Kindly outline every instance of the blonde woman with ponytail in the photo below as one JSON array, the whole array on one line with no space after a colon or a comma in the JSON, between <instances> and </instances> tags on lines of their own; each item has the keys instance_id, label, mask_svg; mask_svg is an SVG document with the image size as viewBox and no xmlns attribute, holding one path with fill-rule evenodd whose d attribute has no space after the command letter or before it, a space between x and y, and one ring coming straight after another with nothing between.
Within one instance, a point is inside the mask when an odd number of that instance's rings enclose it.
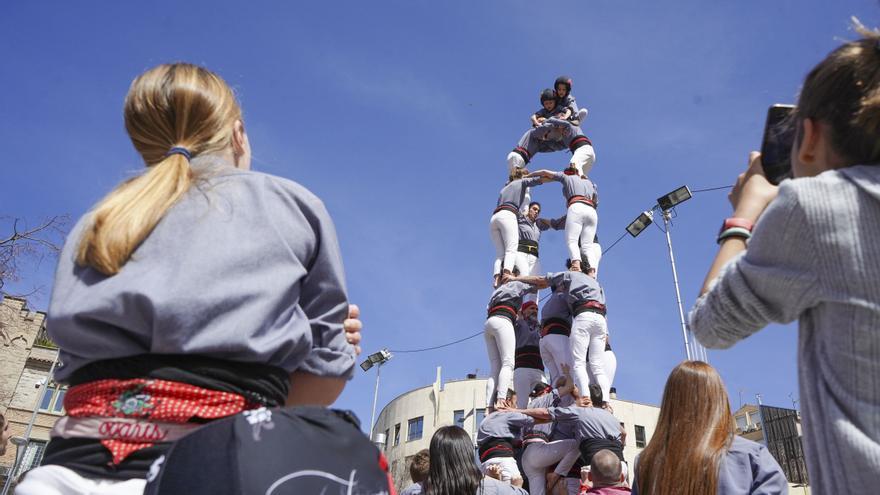
<instances>
[{"instance_id":1,"label":"blonde woman with ponytail","mask_svg":"<svg viewBox=\"0 0 880 495\"><path fill-rule=\"evenodd\" d=\"M60 362L53 379L69 386L64 403L66 415L54 426L42 466L29 472L17 488L18 494L83 493L142 493L148 472L154 476L172 441L184 437L200 424L253 409L303 405L329 406L338 396L352 372L360 337L357 309L347 303L343 271L334 225L321 201L302 186L285 179L250 171L251 151L240 107L230 87L215 73L194 65L180 63L156 66L134 79L124 103L125 128L147 167L144 173L117 186L75 225L60 256L49 311L47 331L60 348Z\"/></svg>"},{"instance_id":2,"label":"blonde woman with ponytail","mask_svg":"<svg viewBox=\"0 0 880 495\"><path fill-rule=\"evenodd\" d=\"M720 248L706 278L702 293L691 313L691 327L698 340L709 348L727 348L771 323L799 322L798 371L804 430L803 437L811 488L814 494L851 493L877 493L880 476L880 262L880 32L867 29L854 19L855 29L862 37L837 48L807 74L794 113L795 138L791 153L793 177L774 187L763 174L760 153L751 153L747 171L739 177L730 197L734 212L719 236Z\"/></svg>"}]
</instances>

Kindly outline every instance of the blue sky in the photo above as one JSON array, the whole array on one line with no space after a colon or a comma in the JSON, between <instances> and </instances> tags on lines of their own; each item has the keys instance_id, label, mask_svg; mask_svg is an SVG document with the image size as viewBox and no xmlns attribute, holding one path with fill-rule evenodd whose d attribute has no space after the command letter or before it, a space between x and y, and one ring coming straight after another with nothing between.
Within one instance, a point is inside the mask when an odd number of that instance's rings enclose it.
<instances>
[{"instance_id":1,"label":"blue sky","mask_svg":"<svg viewBox=\"0 0 880 495\"><path fill-rule=\"evenodd\" d=\"M583 131L593 140L598 158L592 176L602 192L598 233L606 247L623 232L624 227L659 196L685 183L693 189L731 184L745 166L748 152L759 147L767 105L794 100L805 73L843 40L853 38L848 16L857 15L867 26L880 24L876 2L769 1L703 2L564 1L540 4L524 1L447 2L401 1L309 3L281 2L169 2L133 3L7 2L0 9L0 147L3 151L0 216L22 218L32 225L48 215L67 214L76 219L113 186L143 166L124 132L121 108L130 80L157 63L182 60L202 64L219 73L235 88L241 100L258 170L294 179L321 196L337 223L351 299L363 309L365 353L384 347L403 350L442 344L482 330L494 251L488 236L488 219L506 175L505 156L528 125L528 115L539 107L538 92L561 74L572 75L577 102L591 110ZM666 375L684 356L663 233L653 227L636 239L626 238L604 257L600 275L608 296L609 326L619 364L615 385L621 398L659 404ZM733 408L761 393L765 403L788 407L797 395L795 326L771 326L730 350L709 353L727 383ZM724 192L708 192L680 206L672 233L685 305L691 306L715 251L714 235L730 209ZM398 354L383 370L379 407L402 392L430 383L440 365L446 380L489 369L483 342L480 337L455 346L425 353ZM369 420L375 374L358 371L337 404ZM52 262L25 265L25 279L9 288L23 292L42 285L31 306L45 310L52 281ZM546 270L560 269L565 256L562 233L550 232L542 240L542 261ZM549 183L534 191L549 216L561 215L564 207L558 185ZM565 152L536 157L532 167L560 168L568 161ZM9 219L0 219L0 233L9 229Z\"/></svg>"}]
</instances>

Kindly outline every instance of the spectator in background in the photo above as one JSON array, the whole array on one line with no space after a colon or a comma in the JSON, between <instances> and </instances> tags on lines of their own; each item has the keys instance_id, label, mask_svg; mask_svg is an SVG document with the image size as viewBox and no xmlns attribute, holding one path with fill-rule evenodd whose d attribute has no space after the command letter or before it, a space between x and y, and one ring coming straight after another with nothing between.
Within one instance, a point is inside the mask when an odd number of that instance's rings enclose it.
<instances>
[{"instance_id":1,"label":"spectator in background","mask_svg":"<svg viewBox=\"0 0 880 495\"><path fill-rule=\"evenodd\" d=\"M725 387L718 373L708 364L698 361L685 361L671 371L665 387L659 417L652 438L637 460L632 492L644 495L775 495L788 493L788 485L780 466L764 446L735 435L735 427Z\"/></svg>"},{"instance_id":2,"label":"spectator in background","mask_svg":"<svg viewBox=\"0 0 880 495\"><path fill-rule=\"evenodd\" d=\"M425 495L528 495L527 491L490 477L483 477L474 459L473 452L473 442L465 430L457 426L446 426L438 429L431 440L429 448L429 473L423 484Z\"/></svg>"},{"instance_id":3,"label":"spectator in background","mask_svg":"<svg viewBox=\"0 0 880 495\"><path fill-rule=\"evenodd\" d=\"M631 494L631 490L625 485L625 476L622 471L622 464L618 456L609 450L603 449L596 453L593 457L588 475L588 480L592 486L586 493L588 494L611 495Z\"/></svg>"},{"instance_id":4,"label":"spectator in background","mask_svg":"<svg viewBox=\"0 0 880 495\"><path fill-rule=\"evenodd\" d=\"M429 449L422 449L414 455L409 468L411 478L413 482L410 486L403 490L399 495L418 495L423 493L423 483L427 477L429 472Z\"/></svg>"},{"instance_id":5,"label":"spectator in background","mask_svg":"<svg viewBox=\"0 0 880 495\"><path fill-rule=\"evenodd\" d=\"M771 323L799 322L798 370L804 429L803 437L810 482L815 493L876 493L880 474L880 349L880 182L880 34L853 20L862 38L837 47L806 76L792 120L796 133L791 153L792 179L782 181L778 187L770 184L763 173L760 153L752 152L748 170L740 176L730 196L734 211L719 236L720 248L690 316L690 326L698 340L707 348L728 348Z\"/></svg>"}]
</instances>

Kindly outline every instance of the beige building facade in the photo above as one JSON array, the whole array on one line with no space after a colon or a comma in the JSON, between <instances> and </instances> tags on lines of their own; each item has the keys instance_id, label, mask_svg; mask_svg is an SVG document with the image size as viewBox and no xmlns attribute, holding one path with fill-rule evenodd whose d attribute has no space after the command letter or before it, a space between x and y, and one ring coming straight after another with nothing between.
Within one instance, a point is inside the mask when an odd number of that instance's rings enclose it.
<instances>
[{"instance_id":1,"label":"beige building facade","mask_svg":"<svg viewBox=\"0 0 880 495\"><path fill-rule=\"evenodd\" d=\"M403 393L391 401L381 410L375 425L374 434L385 435L385 445L380 446L388 459L393 479L398 492L410 484L409 465L412 458L419 450L428 448L433 433L440 427L456 424L464 428L474 439L479 423L485 415L487 379L475 377L443 383L438 368L437 379L433 384ZM612 398L611 403L615 415L623 425L627 435L624 456L630 465L651 438L659 413L659 407Z\"/></svg>"},{"instance_id":2,"label":"beige building facade","mask_svg":"<svg viewBox=\"0 0 880 495\"><path fill-rule=\"evenodd\" d=\"M12 476L16 477L29 468L39 465L48 439L50 429L63 410L62 403L65 390L48 380L50 370L57 357L57 350L45 334L45 313L31 310L24 299L6 296L0 299L0 411L10 423L10 429L12 437L23 437L35 409L39 410L27 443L19 448L12 444L8 445L4 456L0 457L0 487L5 482L17 454L22 456L19 468Z\"/></svg>"}]
</instances>

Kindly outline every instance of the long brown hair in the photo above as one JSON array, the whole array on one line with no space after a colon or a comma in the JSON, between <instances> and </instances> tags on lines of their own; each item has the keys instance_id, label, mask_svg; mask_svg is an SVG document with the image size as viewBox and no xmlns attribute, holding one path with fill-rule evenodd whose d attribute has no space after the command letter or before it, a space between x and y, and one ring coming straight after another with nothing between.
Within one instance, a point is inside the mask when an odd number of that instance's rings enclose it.
<instances>
[{"instance_id":1,"label":"long brown hair","mask_svg":"<svg viewBox=\"0 0 880 495\"><path fill-rule=\"evenodd\" d=\"M807 75L802 88L795 114L798 122L806 117L827 123L831 129L831 144L834 150L847 161L847 165L880 163L880 32L868 29L853 16L854 29L863 37L858 40L845 43L834 50Z\"/></svg>"},{"instance_id":2,"label":"long brown hair","mask_svg":"<svg viewBox=\"0 0 880 495\"><path fill-rule=\"evenodd\" d=\"M204 68L184 63L159 65L138 76L132 83L124 104L125 126L134 146L143 158L147 168L146 172L120 185L95 206L79 243L76 262L82 266L89 266L107 275L116 274L129 259L132 253L150 233L171 206L189 189L193 176L187 158L179 154L166 155L172 147L185 147L193 156L220 151L231 145L235 122L241 118L241 110L230 88L219 76Z\"/></svg>"},{"instance_id":3,"label":"long brown hair","mask_svg":"<svg viewBox=\"0 0 880 495\"><path fill-rule=\"evenodd\" d=\"M659 418L651 441L639 456L636 479L639 493L647 495L703 495L716 493L720 463L731 444L735 431L727 393L719 375L709 364L698 361L684 361L671 372L665 387Z\"/></svg>"}]
</instances>

